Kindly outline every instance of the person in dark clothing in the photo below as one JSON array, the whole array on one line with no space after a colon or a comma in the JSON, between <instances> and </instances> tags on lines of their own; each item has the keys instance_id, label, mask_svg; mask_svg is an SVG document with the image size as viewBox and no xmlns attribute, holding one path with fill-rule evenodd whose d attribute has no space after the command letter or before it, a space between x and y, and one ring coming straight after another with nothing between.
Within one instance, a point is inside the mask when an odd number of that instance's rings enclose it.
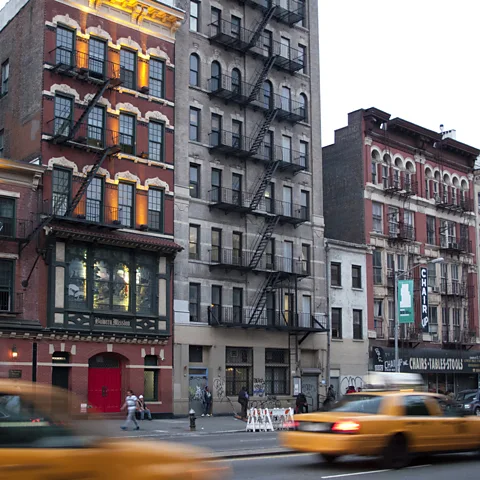
<instances>
[{"instance_id":1,"label":"person in dark clothing","mask_svg":"<svg viewBox=\"0 0 480 480\"><path fill-rule=\"evenodd\" d=\"M242 387L241 391L239 392L238 401L241 406L241 415L242 419L246 419L247 418L247 414L248 402L249 396L246 387Z\"/></svg>"},{"instance_id":2,"label":"person in dark clothing","mask_svg":"<svg viewBox=\"0 0 480 480\"><path fill-rule=\"evenodd\" d=\"M300 392L296 399L296 413L308 413L308 404L307 399L304 393Z\"/></svg>"},{"instance_id":3,"label":"person in dark clothing","mask_svg":"<svg viewBox=\"0 0 480 480\"><path fill-rule=\"evenodd\" d=\"M205 386L203 394L203 399L204 413L201 415L211 416L212 402L212 395L210 391L208 386Z\"/></svg>"},{"instance_id":4,"label":"person in dark clothing","mask_svg":"<svg viewBox=\"0 0 480 480\"><path fill-rule=\"evenodd\" d=\"M326 398L323 404L324 408L327 410L331 408L336 399L336 393L333 386L334 385L330 385L327 392Z\"/></svg>"}]
</instances>

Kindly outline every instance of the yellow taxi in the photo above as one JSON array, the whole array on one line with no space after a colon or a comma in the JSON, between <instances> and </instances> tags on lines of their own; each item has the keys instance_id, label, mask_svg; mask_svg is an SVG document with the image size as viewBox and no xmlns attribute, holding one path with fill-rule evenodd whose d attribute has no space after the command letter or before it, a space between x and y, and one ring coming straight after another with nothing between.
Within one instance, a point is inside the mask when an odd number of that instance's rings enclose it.
<instances>
[{"instance_id":1,"label":"yellow taxi","mask_svg":"<svg viewBox=\"0 0 480 480\"><path fill-rule=\"evenodd\" d=\"M0 380L0 480L130 480L134 479L151 480L173 479L178 480L223 480L230 477L229 467L208 460L208 454L201 450L176 444L107 438L104 433L104 423L95 415L81 415L80 400L64 391L40 384Z\"/></svg>"},{"instance_id":2,"label":"yellow taxi","mask_svg":"<svg viewBox=\"0 0 480 480\"><path fill-rule=\"evenodd\" d=\"M389 385L394 385L396 390L386 390L378 384L370 384L366 391L347 395L329 411L295 416L295 430L282 433L280 438L283 446L297 451L320 453L326 462L332 462L343 455L380 456L383 464L387 468L401 468L407 465L412 454L428 454L467 451L480 451L480 417L466 417L442 396L421 391L409 382L405 386L396 380Z\"/></svg>"}]
</instances>

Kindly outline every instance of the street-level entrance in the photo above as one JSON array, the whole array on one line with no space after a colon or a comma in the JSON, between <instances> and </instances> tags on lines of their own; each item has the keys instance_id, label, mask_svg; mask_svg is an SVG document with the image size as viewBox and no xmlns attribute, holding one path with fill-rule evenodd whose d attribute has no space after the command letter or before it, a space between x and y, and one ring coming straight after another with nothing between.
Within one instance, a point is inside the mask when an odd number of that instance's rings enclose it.
<instances>
[{"instance_id":1,"label":"street-level entrance","mask_svg":"<svg viewBox=\"0 0 480 480\"><path fill-rule=\"evenodd\" d=\"M88 386L88 403L99 411L107 413L120 411L121 403L121 373L119 357L113 354L106 353L94 356L89 361Z\"/></svg>"}]
</instances>

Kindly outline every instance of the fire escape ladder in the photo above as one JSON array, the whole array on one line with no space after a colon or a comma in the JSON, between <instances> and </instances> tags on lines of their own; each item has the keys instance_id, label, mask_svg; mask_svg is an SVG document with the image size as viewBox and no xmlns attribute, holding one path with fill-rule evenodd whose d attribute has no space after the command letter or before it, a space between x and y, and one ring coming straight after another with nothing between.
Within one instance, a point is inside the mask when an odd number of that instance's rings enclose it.
<instances>
[{"instance_id":1,"label":"fire escape ladder","mask_svg":"<svg viewBox=\"0 0 480 480\"><path fill-rule=\"evenodd\" d=\"M260 125L255 135L254 136L254 140L249 151L250 155L255 155L263 142L266 134L269 129L271 124L275 118L277 114L277 109L269 110L265 116L264 121Z\"/></svg>"},{"instance_id":2,"label":"fire escape ladder","mask_svg":"<svg viewBox=\"0 0 480 480\"><path fill-rule=\"evenodd\" d=\"M266 280L260 288L257 293L254 302L254 307L249 319L248 324L256 325L258 322L265 308L267 301L267 294L271 292L275 289L278 282L280 276L280 272L273 272L268 275Z\"/></svg>"},{"instance_id":3,"label":"fire escape ladder","mask_svg":"<svg viewBox=\"0 0 480 480\"><path fill-rule=\"evenodd\" d=\"M75 137L76 134L82 125L83 123L95 106L108 87L110 86L110 80L106 80L98 91L90 101L87 107L81 115L78 120L72 128L67 138L64 139L64 142L70 140Z\"/></svg>"},{"instance_id":4,"label":"fire escape ladder","mask_svg":"<svg viewBox=\"0 0 480 480\"><path fill-rule=\"evenodd\" d=\"M254 32L249 42L248 48L251 48L255 46L258 40L262 34L266 25L271 19L273 15L277 5L272 5L265 13L264 17L259 21L254 30Z\"/></svg>"},{"instance_id":5,"label":"fire escape ladder","mask_svg":"<svg viewBox=\"0 0 480 480\"><path fill-rule=\"evenodd\" d=\"M256 210L264 196L266 190L272 178L276 171L280 161L271 160L267 165L264 172L263 176L259 177L255 186L253 190L255 192L250 205L251 210Z\"/></svg>"},{"instance_id":6,"label":"fire escape ladder","mask_svg":"<svg viewBox=\"0 0 480 480\"><path fill-rule=\"evenodd\" d=\"M248 98L248 102L252 102L252 101L256 100L258 94L269 74L275 62L276 55L271 55L260 71L256 76L256 80L253 88Z\"/></svg>"},{"instance_id":7,"label":"fire escape ladder","mask_svg":"<svg viewBox=\"0 0 480 480\"><path fill-rule=\"evenodd\" d=\"M274 230L279 220L279 216L273 216L271 217L267 217L264 227L262 231L258 236L255 242L253 249L254 253L250 262L249 267L253 269L257 267L260 260L265 250L269 240L271 239Z\"/></svg>"}]
</instances>

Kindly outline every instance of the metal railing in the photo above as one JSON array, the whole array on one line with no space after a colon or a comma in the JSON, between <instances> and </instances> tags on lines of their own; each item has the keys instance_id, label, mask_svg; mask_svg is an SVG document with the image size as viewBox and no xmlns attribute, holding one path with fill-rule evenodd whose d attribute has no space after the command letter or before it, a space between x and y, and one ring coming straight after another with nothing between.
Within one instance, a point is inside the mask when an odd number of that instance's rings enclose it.
<instances>
[{"instance_id":1,"label":"metal railing","mask_svg":"<svg viewBox=\"0 0 480 480\"><path fill-rule=\"evenodd\" d=\"M455 281L447 282L447 280L440 280L440 293L444 295L457 296L467 296L467 286L465 282Z\"/></svg>"},{"instance_id":2,"label":"metal railing","mask_svg":"<svg viewBox=\"0 0 480 480\"><path fill-rule=\"evenodd\" d=\"M407 240L411 241L415 240L415 228L411 225L406 224L402 222L389 222L388 234L390 239Z\"/></svg>"},{"instance_id":3,"label":"metal railing","mask_svg":"<svg viewBox=\"0 0 480 480\"><path fill-rule=\"evenodd\" d=\"M5 239L17 240L26 239L33 229L33 221L9 217L0 216L0 238Z\"/></svg>"},{"instance_id":4,"label":"metal railing","mask_svg":"<svg viewBox=\"0 0 480 480\"><path fill-rule=\"evenodd\" d=\"M472 251L472 242L469 240L464 238L462 239L456 239L448 238L444 236L440 236L440 249L449 251L471 253Z\"/></svg>"},{"instance_id":5,"label":"metal railing","mask_svg":"<svg viewBox=\"0 0 480 480\"><path fill-rule=\"evenodd\" d=\"M376 338L378 339L382 339L386 336L385 335L383 327L383 319L376 319L375 317L374 322L374 327L376 334Z\"/></svg>"},{"instance_id":6,"label":"metal railing","mask_svg":"<svg viewBox=\"0 0 480 480\"><path fill-rule=\"evenodd\" d=\"M212 131L209 135L209 144L211 150L216 150L230 153L241 156L249 156L254 139L237 133L223 130L219 131Z\"/></svg>"},{"instance_id":7,"label":"metal railing","mask_svg":"<svg viewBox=\"0 0 480 480\"><path fill-rule=\"evenodd\" d=\"M272 16L279 21L291 25L300 22L305 16L305 3L298 0L239 0L240 2L248 4L256 8L260 8L264 13L272 6L277 6Z\"/></svg>"}]
</instances>

